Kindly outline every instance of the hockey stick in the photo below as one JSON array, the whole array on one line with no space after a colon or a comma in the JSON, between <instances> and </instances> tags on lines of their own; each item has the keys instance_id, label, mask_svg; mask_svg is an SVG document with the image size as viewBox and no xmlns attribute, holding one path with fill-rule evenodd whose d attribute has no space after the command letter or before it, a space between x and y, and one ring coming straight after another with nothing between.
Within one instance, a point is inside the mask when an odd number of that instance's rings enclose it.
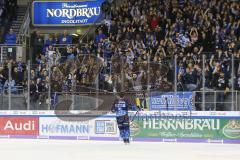
<instances>
[{"instance_id":1,"label":"hockey stick","mask_svg":"<svg viewBox=\"0 0 240 160\"><path fill-rule=\"evenodd\" d=\"M139 113L140 110L142 110L138 107L139 108L135 114L134 115L130 122L131 124L133 122L136 117Z\"/></svg>"},{"instance_id":2,"label":"hockey stick","mask_svg":"<svg viewBox=\"0 0 240 160\"><path fill-rule=\"evenodd\" d=\"M169 98L165 97L166 103L166 109L168 112L168 99Z\"/></svg>"}]
</instances>

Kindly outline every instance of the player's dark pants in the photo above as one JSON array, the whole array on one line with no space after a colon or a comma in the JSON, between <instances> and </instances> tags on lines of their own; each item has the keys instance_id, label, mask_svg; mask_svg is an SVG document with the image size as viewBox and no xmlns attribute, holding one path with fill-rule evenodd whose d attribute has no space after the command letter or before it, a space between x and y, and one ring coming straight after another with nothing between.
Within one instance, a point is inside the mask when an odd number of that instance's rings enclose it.
<instances>
[{"instance_id":1,"label":"player's dark pants","mask_svg":"<svg viewBox=\"0 0 240 160\"><path fill-rule=\"evenodd\" d=\"M117 117L117 122L120 133L121 138L125 139L129 139L130 134L129 119L128 115L123 115L125 116L121 116Z\"/></svg>"}]
</instances>

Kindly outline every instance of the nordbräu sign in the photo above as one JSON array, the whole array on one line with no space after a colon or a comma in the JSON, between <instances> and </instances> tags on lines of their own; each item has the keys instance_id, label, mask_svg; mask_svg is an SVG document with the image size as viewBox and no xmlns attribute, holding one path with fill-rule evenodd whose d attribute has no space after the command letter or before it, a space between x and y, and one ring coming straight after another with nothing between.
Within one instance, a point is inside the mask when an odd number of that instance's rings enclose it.
<instances>
[{"instance_id":1,"label":"nordbr\u00e4u sign","mask_svg":"<svg viewBox=\"0 0 240 160\"><path fill-rule=\"evenodd\" d=\"M101 14L101 6L104 1L105 0L94 0L96 1L75 2L65 2L67 1L61 2L47 2L37 1L33 2L32 7L32 17L33 25L38 26L58 26L87 25L91 24L100 19Z\"/></svg>"}]
</instances>

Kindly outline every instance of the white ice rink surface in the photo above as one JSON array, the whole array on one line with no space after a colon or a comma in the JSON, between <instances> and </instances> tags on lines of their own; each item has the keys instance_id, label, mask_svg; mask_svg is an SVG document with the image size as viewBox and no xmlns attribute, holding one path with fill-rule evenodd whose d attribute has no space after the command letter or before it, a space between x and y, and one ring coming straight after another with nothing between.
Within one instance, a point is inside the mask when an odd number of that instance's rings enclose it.
<instances>
[{"instance_id":1,"label":"white ice rink surface","mask_svg":"<svg viewBox=\"0 0 240 160\"><path fill-rule=\"evenodd\" d=\"M190 143L173 143L133 142L127 146L120 142L87 141L53 140L41 140L5 139L0 139L0 159L3 160L240 160L240 145L234 144L206 144L202 143L198 144Z\"/></svg>"}]
</instances>

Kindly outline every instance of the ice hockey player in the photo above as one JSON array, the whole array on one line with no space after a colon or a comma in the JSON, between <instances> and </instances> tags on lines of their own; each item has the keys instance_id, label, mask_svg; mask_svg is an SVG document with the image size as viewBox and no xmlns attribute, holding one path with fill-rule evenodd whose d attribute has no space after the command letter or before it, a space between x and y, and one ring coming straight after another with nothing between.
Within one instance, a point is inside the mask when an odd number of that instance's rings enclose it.
<instances>
[{"instance_id":1,"label":"ice hockey player","mask_svg":"<svg viewBox=\"0 0 240 160\"><path fill-rule=\"evenodd\" d=\"M129 139L130 135L130 124L129 120L128 111L131 106L131 105L128 100L124 97L124 92L121 92L119 95L119 96L115 101L112 107L112 112L115 112L116 114L116 118L118 126L120 132L120 136L125 144L129 144L130 143Z\"/></svg>"}]
</instances>

